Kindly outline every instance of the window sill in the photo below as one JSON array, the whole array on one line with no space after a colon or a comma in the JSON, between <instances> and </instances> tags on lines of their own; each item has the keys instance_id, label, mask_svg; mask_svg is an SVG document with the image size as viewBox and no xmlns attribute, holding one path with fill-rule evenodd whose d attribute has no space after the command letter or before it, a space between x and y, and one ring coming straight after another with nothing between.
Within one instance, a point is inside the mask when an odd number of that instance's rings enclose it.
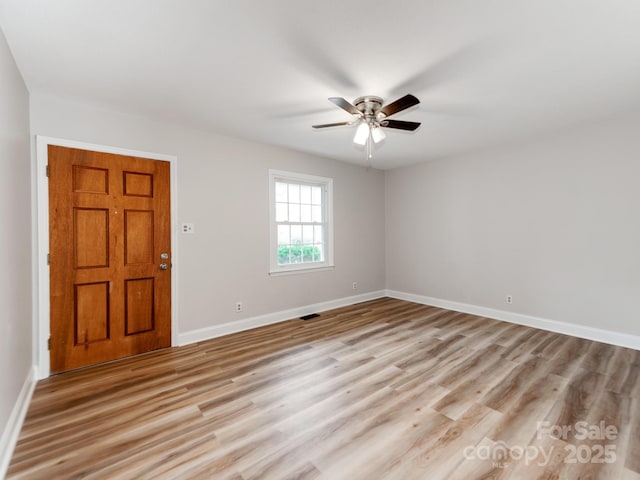
<instances>
[{"instance_id":1,"label":"window sill","mask_svg":"<svg viewBox=\"0 0 640 480\"><path fill-rule=\"evenodd\" d=\"M325 266L313 267L304 267L291 269L270 271L269 274L271 276L281 276L301 274L333 270L335 265L323 265Z\"/></svg>"}]
</instances>

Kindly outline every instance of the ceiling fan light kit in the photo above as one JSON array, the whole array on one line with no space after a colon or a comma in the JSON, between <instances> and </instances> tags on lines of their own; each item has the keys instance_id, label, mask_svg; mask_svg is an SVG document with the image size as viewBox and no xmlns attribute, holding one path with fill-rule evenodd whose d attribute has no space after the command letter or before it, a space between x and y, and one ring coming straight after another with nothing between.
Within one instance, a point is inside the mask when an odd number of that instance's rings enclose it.
<instances>
[{"instance_id":1,"label":"ceiling fan light kit","mask_svg":"<svg viewBox=\"0 0 640 480\"><path fill-rule=\"evenodd\" d=\"M366 144L370 134L370 128L368 124L362 121L358 126L353 140L354 143L363 146Z\"/></svg>"},{"instance_id":2,"label":"ceiling fan light kit","mask_svg":"<svg viewBox=\"0 0 640 480\"><path fill-rule=\"evenodd\" d=\"M356 117L351 121L317 125L312 126L317 129L331 127L358 124L353 141L356 145L366 146L367 157L372 159L372 143L378 144L384 140L386 136L382 128L391 128L409 131L414 131L420 126L420 122L413 122L394 120L389 120L388 117L421 103L415 96L408 94L393 102L384 106L382 98L375 96L363 96L356 99L352 104L341 97L330 97L329 101Z\"/></svg>"},{"instance_id":3,"label":"ceiling fan light kit","mask_svg":"<svg viewBox=\"0 0 640 480\"><path fill-rule=\"evenodd\" d=\"M380 127L376 127L376 128L371 129L371 136L375 144L382 142L386 137L386 135L384 132Z\"/></svg>"}]
</instances>

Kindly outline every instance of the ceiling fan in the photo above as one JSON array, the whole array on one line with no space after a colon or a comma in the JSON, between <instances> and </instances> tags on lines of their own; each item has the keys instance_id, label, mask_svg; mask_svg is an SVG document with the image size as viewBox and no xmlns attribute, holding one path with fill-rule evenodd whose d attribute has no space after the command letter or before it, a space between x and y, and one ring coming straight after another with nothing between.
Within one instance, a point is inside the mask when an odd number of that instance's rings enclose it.
<instances>
[{"instance_id":1,"label":"ceiling fan","mask_svg":"<svg viewBox=\"0 0 640 480\"><path fill-rule=\"evenodd\" d=\"M408 94L395 101L384 106L382 98L375 96L363 96L356 99L352 104L341 97L330 97L328 100L354 116L353 120L349 121L317 125L312 126L317 129L322 128L359 124L354 137L354 143L368 147L368 155L371 159L371 145L370 138L375 143L381 142L386 136L381 127L410 131L414 131L420 126L420 122L412 122L389 119L388 117L420 103L415 96Z\"/></svg>"}]
</instances>

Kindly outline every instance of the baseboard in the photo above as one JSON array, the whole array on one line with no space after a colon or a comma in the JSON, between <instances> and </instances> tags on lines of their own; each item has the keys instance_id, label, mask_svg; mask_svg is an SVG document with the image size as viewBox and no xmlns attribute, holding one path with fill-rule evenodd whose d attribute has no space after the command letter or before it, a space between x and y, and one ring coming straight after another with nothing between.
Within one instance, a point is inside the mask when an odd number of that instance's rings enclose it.
<instances>
[{"instance_id":1,"label":"baseboard","mask_svg":"<svg viewBox=\"0 0 640 480\"><path fill-rule=\"evenodd\" d=\"M553 320L469 304L409 293L392 290L382 290L281 311L181 333L178 336L178 345L185 345L226 335L295 318L315 312L320 312L386 296L418 303L499 320L586 339L640 350L640 336Z\"/></svg>"},{"instance_id":2,"label":"baseboard","mask_svg":"<svg viewBox=\"0 0 640 480\"><path fill-rule=\"evenodd\" d=\"M22 388L12 410L7 423L0 439L0 478L4 478L7 470L21 429L37 382L37 373L34 365L29 371Z\"/></svg>"},{"instance_id":3,"label":"baseboard","mask_svg":"<svg viewBox=\"0 0 640 480\"><path fill-rule=\"evenodd\" d=\"M446 309L480 316L564 334L614 345L640 350L640 336L628 334L548 319L474 305L445 300L421 295L390 290L386 290L386 295L395 298Z\"/></svg>"},{"instance_id":4,"label":"baseboard","mask_svg":"<svg viewBox=\"0 0 640 480\"><path fill-rule=\"evenodd\" d=\"M316 312L321 312L383 297L386 295L386 291L381 290L319 303L309 305L244 319L182 333L178 334L178 343L180 346L207 340L225 335L301 317L301 316Z\"/></svg>"}]
</instances>

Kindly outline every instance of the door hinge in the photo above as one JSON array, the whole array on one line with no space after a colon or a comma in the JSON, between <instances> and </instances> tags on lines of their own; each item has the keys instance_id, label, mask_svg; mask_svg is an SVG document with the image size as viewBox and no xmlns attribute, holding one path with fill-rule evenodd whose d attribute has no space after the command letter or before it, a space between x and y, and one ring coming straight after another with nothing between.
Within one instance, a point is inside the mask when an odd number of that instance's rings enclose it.
<instances>
[{"instance_id":1,"label":"door hinge","mask_svg":"<svg viewBox=\"0 0 640 480\"><path fill-rule=\"evenodd\" d=\"M50 254L47 254L47 265L50 265Z\"/></svg>"},{"instance_id":2,"label":"door hinge","mask_svg":"<svg viewBox=\"0 0 640 480\"><path fill-rule=\"evenodd\" d=\"M47 163L46 168L46 176L49 177L49 166Z\"/></svg>"},{"instance_id":3,"label":"door hinge","mask_svg":"<svg viewBox=\"0 0 640 480\"><path fill-rule=\"evenodd\" d=\"M51 348L51 337L48 338L47 347L50 352Z\"/></svg>"}]
</instances>

